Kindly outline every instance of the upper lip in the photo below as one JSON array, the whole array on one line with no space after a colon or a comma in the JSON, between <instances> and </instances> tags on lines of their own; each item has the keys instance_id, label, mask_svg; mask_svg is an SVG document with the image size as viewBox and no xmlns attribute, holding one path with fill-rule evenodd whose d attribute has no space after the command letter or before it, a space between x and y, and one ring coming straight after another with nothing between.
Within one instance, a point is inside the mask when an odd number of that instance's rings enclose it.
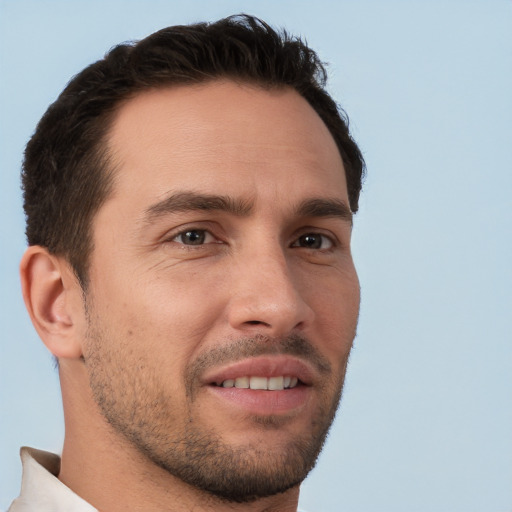
<instances>
[{"instance_id":1,"label":"upper lip","mask_svg":"<svg viewBox=\"0 0 512 512\"><path fill-rule=\"evenodd\" d=\"M286 376L297 377L304 385L312 385L315 376L315 372L309 363L292 356L286 355L270 355L266 356L260 356L244 359L240 361L230 363L224 366L215 368L205 373L202 379L202 383L206 385L215 384L220 384L226 380L231 379L248 376L271 377Z\"/></svg>"}]
</instances>

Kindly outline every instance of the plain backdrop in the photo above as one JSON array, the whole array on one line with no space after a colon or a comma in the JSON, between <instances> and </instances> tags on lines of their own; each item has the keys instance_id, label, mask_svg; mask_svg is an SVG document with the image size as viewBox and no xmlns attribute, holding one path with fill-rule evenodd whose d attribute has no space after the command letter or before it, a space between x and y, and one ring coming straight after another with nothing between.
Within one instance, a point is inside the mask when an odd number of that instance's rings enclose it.
<instances>
[{"instance_id":1,"label":"plain backdrop","mask_svg":"<svg viewBox=\"0 0 512 512\"><path fill-rule=\"evenodd\" d=\"M303 485L301 506L313 512L512 512L512 207L512 2L503 0L455 1L336 1L318 0L244 1L84 0L80 1L0 0L0 510L5 510L19 491L21 468L17 452L21 444L59 452L64 437L58 380L50 355L38 339L25 312L19 288L17 266L25 246L19 175L23 149L41 115L73 75L120 41L141 38L164 26L219 18L241 12L254 14L307 40L329 64L329 89L349 114L353 133L365 154L368 174L354 230L354 253L362 285L362 301L359 332L351 359L342 406L318 466Z\"/></svg>"}]
</instances>

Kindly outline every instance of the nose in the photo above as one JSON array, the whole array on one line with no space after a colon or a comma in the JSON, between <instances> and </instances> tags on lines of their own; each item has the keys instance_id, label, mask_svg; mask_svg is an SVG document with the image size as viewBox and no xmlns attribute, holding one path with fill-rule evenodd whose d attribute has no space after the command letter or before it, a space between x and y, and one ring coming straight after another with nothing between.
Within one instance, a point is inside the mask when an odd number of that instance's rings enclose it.
<instances>
[{"instance_id":1,"label":"nose","mask_svg":"<svg viewBox=\"0 0 512 512\"><path fill-rule=\"evenodd\" d=\"M290 267L284 254L282 248L271 250L260 249L257 254L246 254L232 269L232 276L230 292L231 296L228 307L228 321L233 329L248 335L261 334L273 337L282 337L294 332L305 330L312 323L314 316L314 311L308 304L298 278Z\"/></svg>"}]
</instances>

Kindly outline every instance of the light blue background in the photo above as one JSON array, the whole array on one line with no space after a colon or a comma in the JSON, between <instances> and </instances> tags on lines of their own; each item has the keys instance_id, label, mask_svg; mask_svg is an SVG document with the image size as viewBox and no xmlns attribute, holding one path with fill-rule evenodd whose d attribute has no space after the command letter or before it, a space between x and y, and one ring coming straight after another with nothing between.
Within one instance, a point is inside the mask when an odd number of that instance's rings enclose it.
<instances>
[{"instance_id":1,"label":"light blue background","mask_svg":"<svg viewBox=\"0 0 512 512\"><path fill-rule=\"evenodd\" d=\"M58 379L50 357L32 329L19 292L17 265L26 244L18 176L22 151L40 116L63 88L69 78L118 42L140 37L167 25L214 19L238 12L249 12L304 36L330 65L330 90L350 115L353 133L363 150L368 164L368 178L355 224L354 251L363 289L360 329L349 367L343 405L317 468L304 484L301 505L307 510L329 512L512 512L512 212L512 2L503 0L455 1L222 1L92 0L82 1L0 0L0 323L0 509L5 509L19 491L20 469L17 450L22 443L59 452L63 435Z\"/></svg>"}]
</instances>

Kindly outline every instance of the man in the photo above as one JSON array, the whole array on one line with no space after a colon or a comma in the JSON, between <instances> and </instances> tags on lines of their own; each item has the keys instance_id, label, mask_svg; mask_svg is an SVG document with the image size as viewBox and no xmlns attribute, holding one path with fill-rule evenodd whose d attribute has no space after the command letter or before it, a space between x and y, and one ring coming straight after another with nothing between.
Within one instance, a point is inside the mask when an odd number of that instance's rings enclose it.
<instances>
[{"instance_id":1,"label":"man","mask_svg":"<svg viewBox=\"0 0 512 512\"><path fill-rule=\"evenodd\" d=\"M26 150L23 177L29 246L20 264L24 298L32 320L43 342L58 360L66 428L62 457L31 449L22 449L24 472L21 496L13 502L10 511L49 510L296 511L300 484L314 465L337 408L359 310L359 286L350 251L352 216L357 210L364 164L360 151L349 135L347 121L324 89L325 72L315 53L299 40L278 34L261 21L244 15L213 23L164 29L137 43L121 45L74 78L43 117Z\"/></svg>"}]
</instances>

